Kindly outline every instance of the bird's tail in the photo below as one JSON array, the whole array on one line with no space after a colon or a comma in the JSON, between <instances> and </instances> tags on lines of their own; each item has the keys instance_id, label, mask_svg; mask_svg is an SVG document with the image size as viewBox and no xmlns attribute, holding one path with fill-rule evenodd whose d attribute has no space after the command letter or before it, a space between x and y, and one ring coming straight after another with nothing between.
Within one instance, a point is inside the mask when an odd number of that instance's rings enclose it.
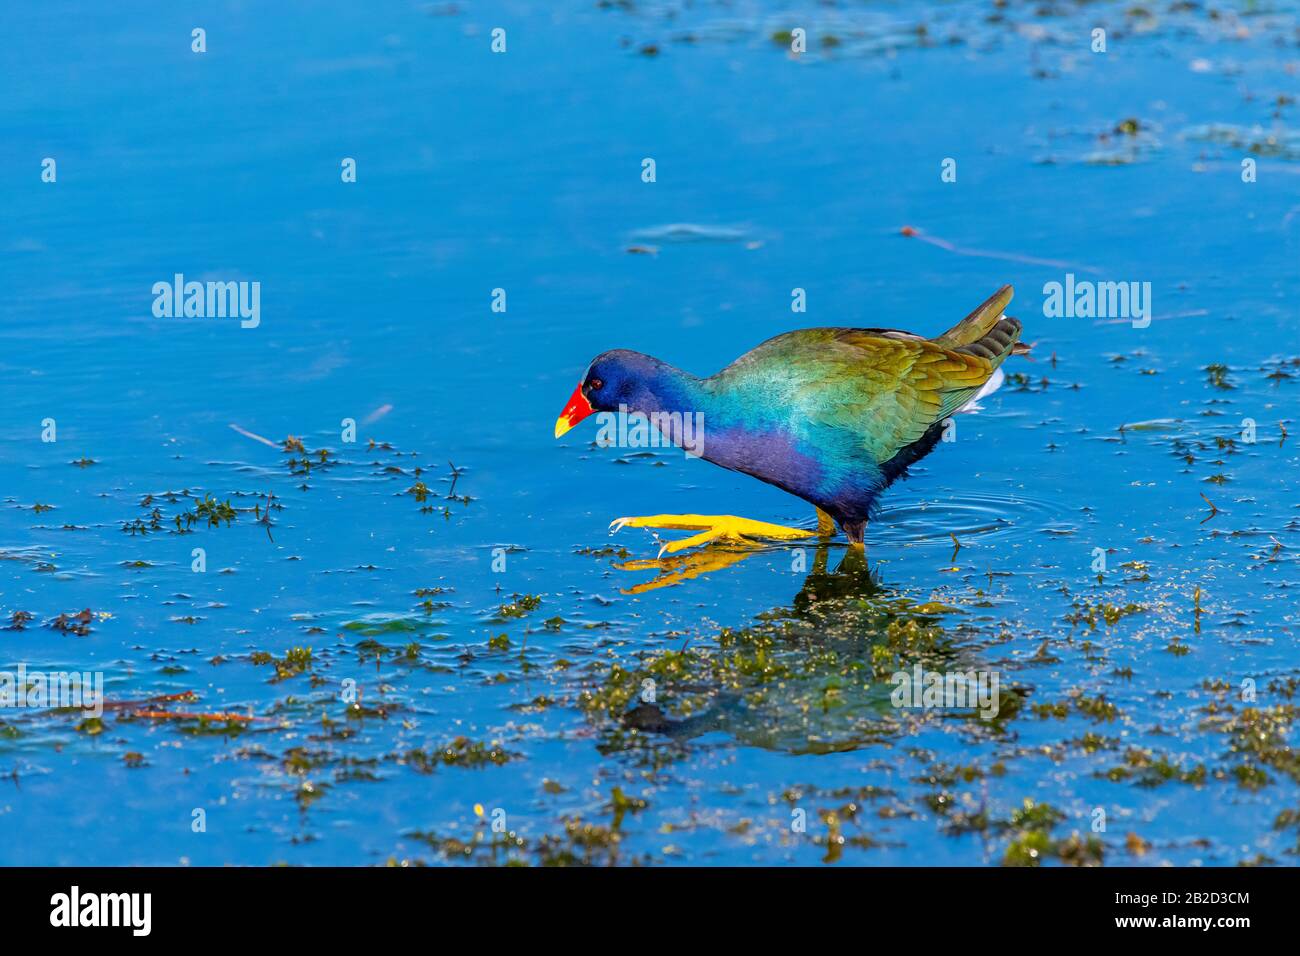
<instances>
[{"instance_id":1,"label":"bird's tail","mask_svg":"<svg viewBox=\"0 0 1300 956\"><path fill-rule=\"evenodd\" d=\"M1025 351L1024 347L1017 348L1022 327L1020 321L1002 314L1014 295L1012 286L1004 285L966 317L950 329L932 340L937 344L950 350L973 355L989 360L995 368L1013 351Z\"/></svg>"},{"instance_id":2,"label":"bird's tail","mask_svg":"<svg viewBox=\"0 0 1300 956\"><path fill-rule=\"evenodd\" d=\"M1002 317L987 333L977 340L954 350L960 352L988 359L996 369L1008 355L1017 349L1022 328L1020 321L1009 317Z\"/></svg>"},{"instance_id":3,"label":"bird's tail","mask_svg":"<svg viewBox=\"0 0 1300 956\"><path fill-rule=\"evenodd\" d=\"M963 319L950 329L933 339L936 344L955 351L974 345L995 330L1003 316L1004 310L1013 297L1013 288L1009 285L1004 285Z\"/></svg>"}]
</instances>

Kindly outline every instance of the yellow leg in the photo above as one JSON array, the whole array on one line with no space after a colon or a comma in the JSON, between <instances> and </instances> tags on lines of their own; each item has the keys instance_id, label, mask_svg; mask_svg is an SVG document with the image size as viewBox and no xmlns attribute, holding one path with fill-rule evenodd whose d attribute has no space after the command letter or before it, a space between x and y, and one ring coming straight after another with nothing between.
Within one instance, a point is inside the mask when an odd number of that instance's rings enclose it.
<instances>
[{"instance_id":1,"label":"yellow leg","mask_svg":"<svg viewBox=\"0 0 1300 956\"><path fill-rule=\"evenodd\" d=\"M640 527L696 531L700 533L685 538L663 543L659 554L672 553L721 539L731 541L746 542L752 538L786 540L813 537L816 532L726 515L713 516L687 514L618 518L610 524L611 534L625 527Z\"/></svg>"},{"instance_id":2,"label":"yellow leg","mask_svg":"<svg viewBox=\"0 0 1300 956\"><path fill-rule=\"evenodd\" d=\"M836 529L834 519L820 508L815 508L818 520L817 535L824 537L830 537L835 535Z\"/></svg>"}]
</instances>

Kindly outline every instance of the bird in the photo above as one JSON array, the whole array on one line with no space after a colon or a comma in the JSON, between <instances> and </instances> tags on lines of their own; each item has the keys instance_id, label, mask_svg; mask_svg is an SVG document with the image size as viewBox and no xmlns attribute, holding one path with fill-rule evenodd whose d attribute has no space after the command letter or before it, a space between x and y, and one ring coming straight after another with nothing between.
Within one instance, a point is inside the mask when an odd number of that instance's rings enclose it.
<instances>
[{"instance_id":1,"label":"bird","mask_svg":"<svg viewBox=\"0 0 1300 956\"><path fill-rule=\"evenodd\" d=\"M594 358L555 423L557 439L593 413L641 414L674 446L684 444L683 422L699 421L698 458L769 483L815 506L818 522L816 531L726 515L672 514L619 518L610 523L611 533L627 527L694 531L693 535L664 543L658 556L717 541L784 540L833 535L837 524L852 546L860 548L882 492L937 446L952 415L973 402L1010 354L1029 351L1020 341L1022 323L1003 314L1014 293L1006 284L954 326L933 339L896 329L824 327L790 331L766 340L712 376L697 377L652 356L625 349L607 350Z\"/></svg>"}]
</instances>

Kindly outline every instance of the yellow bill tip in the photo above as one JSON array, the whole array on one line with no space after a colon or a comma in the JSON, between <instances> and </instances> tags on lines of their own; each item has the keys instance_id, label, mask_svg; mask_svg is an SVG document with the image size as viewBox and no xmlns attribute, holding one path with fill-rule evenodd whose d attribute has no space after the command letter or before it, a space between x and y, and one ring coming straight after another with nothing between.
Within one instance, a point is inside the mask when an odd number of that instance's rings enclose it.
<instances>
[{"instance_id":1,"label":"yellow bill tip","mask_svg":"<svg viewBox=\"0 0 1300 956\"><path fill-rule=\"evenodd\" d=\"M557 420L555 430L555 438L560 438L576 425L591 414L594 410L582 391L582 384L579 383Z\"/></svg>"}]
</instances>

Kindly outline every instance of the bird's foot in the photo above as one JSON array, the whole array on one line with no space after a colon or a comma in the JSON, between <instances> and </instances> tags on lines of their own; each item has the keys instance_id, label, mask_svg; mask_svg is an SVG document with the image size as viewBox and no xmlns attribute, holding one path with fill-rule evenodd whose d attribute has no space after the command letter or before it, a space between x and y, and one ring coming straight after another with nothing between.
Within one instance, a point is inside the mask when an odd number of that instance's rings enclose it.
<instances>
[{"instance_id":1,"label":"bird's foot","mask_svg":"<svg viewBox=\"0 0 1300 956\"><path fill-rule=\"evenodd\" d=\"M657 515L642 517L623 517L611 522L610 529L612 534L626 527L641 527L661 529L698 531L695 535L662 543L659 555L676 552L720 540L751 543L751 539L766 539L787 540L814 537L816 532L727 515Z\"/></svg>"}]
</instances>

